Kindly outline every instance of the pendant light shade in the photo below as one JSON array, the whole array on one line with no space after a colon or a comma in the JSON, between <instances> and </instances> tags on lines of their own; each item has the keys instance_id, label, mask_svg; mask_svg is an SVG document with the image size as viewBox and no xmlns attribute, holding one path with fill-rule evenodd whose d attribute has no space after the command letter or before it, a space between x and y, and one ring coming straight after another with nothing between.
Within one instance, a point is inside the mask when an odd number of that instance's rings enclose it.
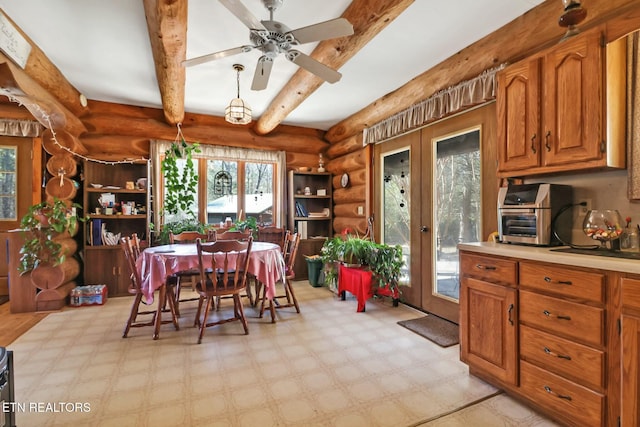
<instances>
[{"instance_id":1,"label":"pendant light shade","mask_svg":"<svg viewBox=\"0 0 640 427\"><path fill-rule=\"evenodd\" d=\"M233 67L237 73L237 97L231 100L230 104L225 108L225 120L230 123L237 124L247 124L251 122L252 118L252 112L250 106L245 101L240 98L240 83L239 76L240 72L244 70L244 66L239 64L234 64Z\"/></svg>"}]
</instances>

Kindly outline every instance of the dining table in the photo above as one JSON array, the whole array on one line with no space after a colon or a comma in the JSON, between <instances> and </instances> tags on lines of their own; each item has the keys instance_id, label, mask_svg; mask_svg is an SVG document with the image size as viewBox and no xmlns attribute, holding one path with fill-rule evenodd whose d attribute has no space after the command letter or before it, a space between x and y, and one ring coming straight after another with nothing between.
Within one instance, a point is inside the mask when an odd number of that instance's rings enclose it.
<instances>
[{"instance_id":1,"label":"dining table","mask_svg":"<svg viewBox=\"0 0 640 427\"><path fill-rule=\"evenodd\" d=\"M155 291L160 290L160 299L159 304L163 303L165 298L164 285L169 277L181 271L199 268L199 260L196 243L181 243L148 247L142 252L136 261L136 265L142 281L141 286L146 303L151 304L154 300ZM255 276L265 287L267 299L271 300L275 297L276 283L280 280L284 280L285 264L280 246L274 243L254 241L252 244L247 272ZM161 310L159 310L156 320L156 334L161 323ZM220 252L213 255L220 258L221 263L224 258L224 253ZM212 254L203 254L204 259L209 258ZM235 262L232 252L230 262Z\"/></svg>"}]
</instances>

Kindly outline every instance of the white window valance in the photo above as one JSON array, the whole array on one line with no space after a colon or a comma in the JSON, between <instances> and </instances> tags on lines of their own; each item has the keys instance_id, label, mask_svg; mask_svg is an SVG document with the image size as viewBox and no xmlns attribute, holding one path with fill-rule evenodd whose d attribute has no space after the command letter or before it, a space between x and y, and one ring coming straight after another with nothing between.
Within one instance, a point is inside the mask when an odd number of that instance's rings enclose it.
<instances>
[{"instance_id":1,"label":"white window valance","mask_svg":"<svg viewBox=\"0 0 640 427\"><path fill-rule=\"evenodd\" d=\"M410 130L423 126L429 123L447 116L494 99L496 87L495 78L497 71L503 69L505 64L498 67L485 71L480 75L474 78L438 92L427 99L418 103L370 127L363 130L363 145L377 143L403 134Z\"/></svg>"},{"instance_id":2,"label":"white window valance","mask_svg":"<svg viewBox=\"0 0 640 427\"><path fill-rule=\"evenodd\" d=\"M0 119L0 135L16 137L37 137L41 134L43 127L41 124L36 121L24 120Z\"/></svg>"}]
</instances>

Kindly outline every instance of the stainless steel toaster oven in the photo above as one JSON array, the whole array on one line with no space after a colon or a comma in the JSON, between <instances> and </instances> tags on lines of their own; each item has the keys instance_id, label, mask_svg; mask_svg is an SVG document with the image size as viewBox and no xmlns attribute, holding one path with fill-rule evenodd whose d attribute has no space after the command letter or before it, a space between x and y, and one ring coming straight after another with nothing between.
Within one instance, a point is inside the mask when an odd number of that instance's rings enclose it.
<instances>
[{"instance_id":1,"label":"stainless steel toaster oven","mask_svg":"<svg viewBox=\"0 0 640 427\"><path fill-rule=\"evenodd\" d=\"M564 215L558 215L561 209L565 206L572 203L573 193L571 186L554 184L537 183L533 184L510 185L500 188L498 198L498 234L501 242L543 246L551 246L561 244L553 232L552 225L558 230L571 232L572 224L572 216L570 212Z\"/></svg>"}]
</instances>

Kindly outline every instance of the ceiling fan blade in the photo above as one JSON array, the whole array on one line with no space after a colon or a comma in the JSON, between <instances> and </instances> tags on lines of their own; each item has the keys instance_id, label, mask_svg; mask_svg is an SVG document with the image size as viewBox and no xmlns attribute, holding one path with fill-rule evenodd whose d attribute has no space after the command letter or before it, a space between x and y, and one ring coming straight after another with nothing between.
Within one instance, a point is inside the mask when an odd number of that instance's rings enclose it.
<instances>
[{"instance_id":1,"label":"ceiling fan blade","mask_svg":"<svg viewBox=\"0 0 640 427\"><path fill-rule=\"evenodd\" d=\"M255 71L251 89L257 91L264 90L267 86L273 64L273 60L265 55L262 55L258 60L257 66Z\"/></svg>"},{"instance_id":2,"label":"ceiling fan blade","mask_svg":"<svg viewBox=\"0 0 640 427\"><path fill-rule=\"evenodd\" d=\"M241 21L250 29L255 29L267 31L263 24L238 0L219 0L221 4L225 7Z\"/></svg>"},{"instance_id":3,"label":"ceiling fan blade","mask_svg":"<svg viewBox=\"0 0 640 427\"><path fill-rule=\"evenodd\" d=\"M338 72L305 54L297 50L291 49L286 52L286 58L292 62L330 83L334 83L340 80L342 75Z\"/></svg>"},{"instance_id":4,"label":"ceiling fan blade","mask_svg":"<svg viewBox=\"0 0 640 427\"><path fill-rule=\"evenodd\" d=\"M352 24L346 18L337 18L335 19L319 23L290 31L289 33L301 44L345 36L352 35L354 32Z\"/></svg>"},{"instance_id":5,"label":"ceiling fan blade","mask_svg":"<svg viewBox=\"0 0 640 427\"><path fill-rule=\"evenodd\" d=\"M196 65L207 62L215 60L229 56L250 51L255 47L248 45L238 47L217 52L186 60L181 63L185 67Z\"/></svg>"}]
</instances>

